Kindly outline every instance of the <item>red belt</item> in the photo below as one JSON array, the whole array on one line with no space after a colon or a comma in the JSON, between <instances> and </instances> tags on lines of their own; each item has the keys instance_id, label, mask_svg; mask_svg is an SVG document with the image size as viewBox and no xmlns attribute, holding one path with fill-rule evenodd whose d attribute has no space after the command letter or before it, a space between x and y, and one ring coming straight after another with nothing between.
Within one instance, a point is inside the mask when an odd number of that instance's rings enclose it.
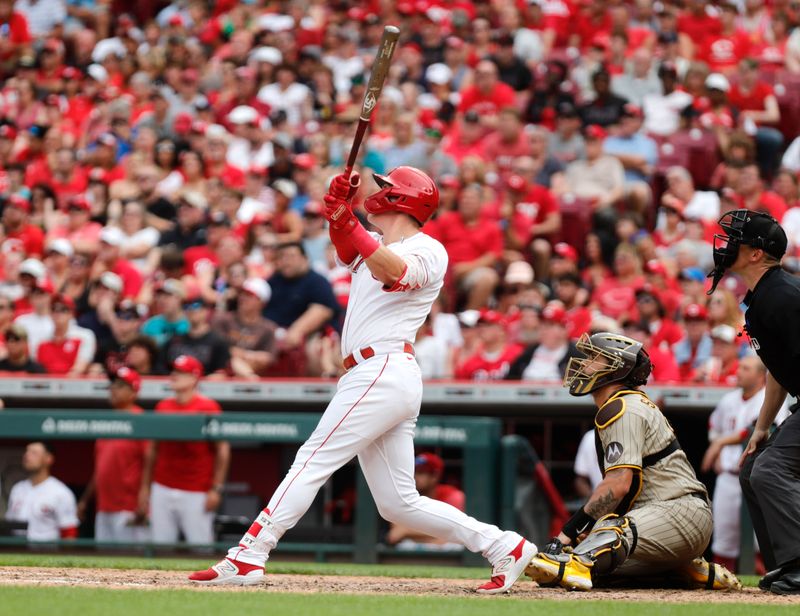
<instances>
[{"instance_id":1,"label":"red belt","mask_svg":"<svg viewBox=\"0 0 800 616\"><path fill-rule=\"evenodd\" d=\"M351 354L344 358L343 363L344 368L347 372L359 363L354 354ZM371 358L376 354L375 350L370 346L363 348L359 351L364 360ZM413 344L406 342L403 347L403 352L413 355L415 355Z\"/></svg>"}]
</instances>

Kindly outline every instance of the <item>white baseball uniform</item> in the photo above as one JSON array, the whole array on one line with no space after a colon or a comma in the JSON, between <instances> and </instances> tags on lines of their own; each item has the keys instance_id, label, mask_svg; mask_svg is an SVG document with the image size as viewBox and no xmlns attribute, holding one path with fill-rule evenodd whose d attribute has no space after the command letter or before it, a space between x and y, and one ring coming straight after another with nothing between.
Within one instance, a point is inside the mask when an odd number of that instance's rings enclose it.
<instances>
[{"instance_id":1,"label":"white baseball uniform","mask_svg":"<svg viewBox=\"0 0 800 616\"><path fill-rule=\"evenodd\" d=\"M584 434L579 445L574 463L573 470L576 475L586 477L590 482L592 491L599 485L603 478L600 470L595 443L595 434L594 430L589 430Z\"/></svg>"},{"instance_id":2,"label":"white baseball uniform","mask_svg":"<svg viewBox=\"0 0 800 616\"><path fill-rule=\"evenodd\" d=\"M255 565L263 565L283 534L295 525L309 507L320 488L336 470L357 456L379 512L386 520L481 553L493 564L520 544L521 536L478 521L448 504L420 496L415 486L413 438L422 396L421 373L413 355L404 352L404 343L413 340L442 287L448 260L446 251L439 242L421 232L410 237L386 246L406 261L407 270L392 292L387 291L372 274L360 256L349 267L353 273L351 293L342 335L342 351L345 356L352 354L359 363L343 375L333 397L314 432L300 449L291 468L269 502L237 546L229 550L229 558ZM376 354L365 360L359 351L370 346Z\"/></svg>"},{"instance_id":3,"label":"white baseball uniform","mask_svg":"<svg viewBox=\"0 0 800 616\"><path fill-rule=\"evenodd\" d=\"M54 477L50 477L34 486L30 480L24 480L14 485L10 494L6 519L13 521L27 522L28 526L26 535L29 541L56 541L60 539L62 530L75 528L79 525L75 496L66 485Z\"/></svg>"},{"instance_id":4,"label":"white baseball uniform","mask_svg":"<svg viewBox=\"0 0 800 616\"><path fill-rule=\"evenodd\" d=\"M716 479L712 501L714 526L712 545L712 553L727 558L738 558L740 545L741 489L739 482L739 459L743 450L742 445L728 445L722 448L719 457L720 471ZM724 395L709 418L709 440L712 441L718 438L747 430L757 418L765 395L765 388L745 401L740 388Z\"/></svg>"}]
</instances>

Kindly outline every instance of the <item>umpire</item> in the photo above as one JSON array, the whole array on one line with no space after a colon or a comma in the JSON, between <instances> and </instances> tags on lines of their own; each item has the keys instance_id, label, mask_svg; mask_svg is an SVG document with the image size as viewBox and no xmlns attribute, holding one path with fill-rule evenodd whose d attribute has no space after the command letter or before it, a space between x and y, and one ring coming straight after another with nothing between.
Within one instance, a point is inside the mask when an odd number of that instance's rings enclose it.
<instances>
[{"instance_id":1,"label":"umpire","mask_svg":"<svg viewBox=\"0 0 800 616\"><path fill-rule=\"evenodd\" d=\"M759 581L759 588L778 594L800 594L800 413L795 413L798 403L791 407L793 413L770 437L769 430L788 393L797 398L800 391L800 280L781 269L780 262L787 248L787 236L775 219L766 214L740 209L726 214L718 221L725 234L715 236L712 293L727 270L737 273L749 288L745 298L745 326L751 345L768 369L765 398L751 438L742 456L740 481L768 573Z\"/></svg>"}]
</instances>

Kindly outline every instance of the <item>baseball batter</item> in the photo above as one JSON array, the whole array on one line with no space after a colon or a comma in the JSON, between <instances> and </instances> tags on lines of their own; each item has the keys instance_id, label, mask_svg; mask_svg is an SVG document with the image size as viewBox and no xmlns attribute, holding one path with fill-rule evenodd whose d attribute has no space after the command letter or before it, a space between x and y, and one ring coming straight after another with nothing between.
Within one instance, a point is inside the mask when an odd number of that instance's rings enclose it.
<instances>
[{"instance_id":1,"label":"baseball batter","mask_svg":"<svg viewBox=\"0 0 800 616\"><path fill-rule=\"evenodd\" d=\"M560 534L532 561L526 572L539 584L558 585L571 589L588 590L598 581L611 576L628 578L673 571L681 575L693 588L726 589L742 587L735 576L720 565L707 563L701 557L712 535L712 514L705 488L697 479L667 420L658 408L638 387L645 384L653 367L641 343L625 336L609 333L598 333L591 336L583 335L576 347L586 357L571 359L563 382L573 396L592 394L598 409L595 419L595 439L603 478L586 503L564 526Z\"/></svg>"},{"instance_id":2,"label":"baseball batter","mask_svg":"<svg viewBox=\"0 0 800 616\"><path fill-rule=\"evenodd\" d=\"M330 224L330 236L340 259L352 272L352 288L342 335L342 352L347 370L313 434L300 449L292 466L266 507L227 557L207 570L188 576L198 583L249 585L261 582L269 554L286 531L292 528L307 510L321 486L338 469L356 455L381 515L388 521L483 554L493 566L492 579L477 590L488 595L508 591L537 551L535 546L517 534L477 521L450 505L420 496L415 486L413 437L422 397L422 380L411 343L442 287L449 257L441 244L419 230L438 207L439 192L431 178L413 167L399 167L385 176L374 175L380 190L367 198L364 205L370 221L382 234L368 233L352 212L351 201L359 184L343 175L335 177L325 198L325 215Z\"/></svg>"}]
</instances>

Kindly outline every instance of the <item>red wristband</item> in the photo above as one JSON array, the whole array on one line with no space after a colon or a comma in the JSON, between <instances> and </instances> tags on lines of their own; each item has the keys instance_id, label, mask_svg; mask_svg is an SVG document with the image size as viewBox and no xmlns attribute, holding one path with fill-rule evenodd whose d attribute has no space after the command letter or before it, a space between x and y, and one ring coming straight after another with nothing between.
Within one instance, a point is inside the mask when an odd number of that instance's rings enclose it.
<instances>
[{"instance_id":1,"label":"red wristband","mask_svg":"<svg viewBox=\"0 0 800 616\"><path fill-rule=\"evenodd\" d=\"M379 242L369 234L365 228L357 221L349 235L350 239L352 245L364 259L368 259L373 254L377 251L380 246Z\"/></svg>"},{"instance_id":2,"label":"red wristband","mask_svg":"<svg viewBox=\"0 0 800 616\"><path fill-rule=\"evenodd\" d=\"M360 255L351 242L350 235L342 230L329 227L329 234L331 241L335 248L339 258L345 265L349 265Z\"/></svg>"}]
</instances>

